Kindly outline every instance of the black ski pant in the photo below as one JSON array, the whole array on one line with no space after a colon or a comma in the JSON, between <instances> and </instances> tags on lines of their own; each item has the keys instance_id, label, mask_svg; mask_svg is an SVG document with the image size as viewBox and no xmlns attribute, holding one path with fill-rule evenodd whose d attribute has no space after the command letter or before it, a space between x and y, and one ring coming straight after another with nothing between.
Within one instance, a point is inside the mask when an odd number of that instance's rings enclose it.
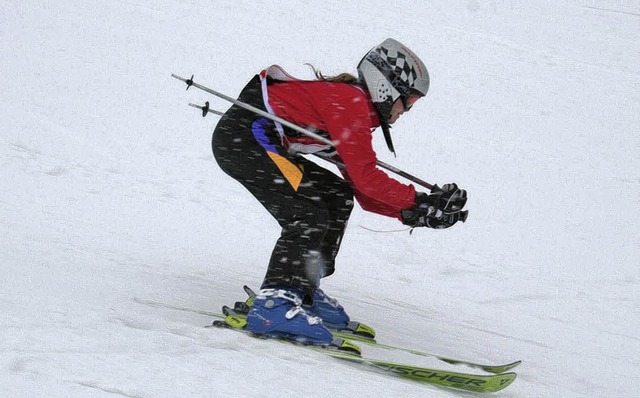
<instances>
[{"instance_id":1,"label":"black ski pant","mask_svg":"<svg viewBox=\"0 0 640 398\"><path fill-rule=\"evenodd\" d=\"M215 159L223 171L241 183L270 213L282 227L282 231L273 251L263 283L261 288L278 287L294 287L304 292L304 302L310 303L321 278L332 274L335 269L335 260L354 202L353 191L345 180L328 170L303 157L289 154L282 146L280 137L273 121L234 105L222 117L213 133L212 146ZM257 75L242 91L239 100L264 110L260 82Z\"/></svg>"}]
</instances>

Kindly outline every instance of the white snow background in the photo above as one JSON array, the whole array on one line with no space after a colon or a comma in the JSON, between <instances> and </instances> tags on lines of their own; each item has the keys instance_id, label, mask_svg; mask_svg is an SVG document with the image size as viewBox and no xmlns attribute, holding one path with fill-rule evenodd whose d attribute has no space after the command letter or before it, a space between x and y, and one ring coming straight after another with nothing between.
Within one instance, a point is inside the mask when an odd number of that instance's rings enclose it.
<instances>
[{"instance_id":1,"label":"white snow background","mask_svg":"<svg viewBox=\"0 0 640 398\"><path fill-rule=\"evenodd\" d=\"M328 74L353 72L363 54L389 36L402 41L423 58L432 77L431 93L393 127L398 158L389 154L379 131L373 140L380 159L433 183L456 182L469 191L469 222L444 231L416 230L410 235L399 222L355 209L339 258L337 273L323 283L324 290L341 301L352 317L376 328L379 341L480 362L501 363L522 359L518 380L496 397L637 397L640 386L640 213L640 6L635 1L355 1L135 1L3 1L0 8L0 395L4 397L144 397L291 396L446 397L475 395L431 387L362 369L305 349L206 327L213 319L196 311L219 311L220 306L244 299L243 283L258 288L279 229L267 212L237 183L217 168L209 144L217 116L203 117L186 103L210 101L214 109L225 110L230 105L170 77L175 72L235 97L254 74L276 62L297 77L312 78L307 62ZM431 366L449 365L409 355L365 348L365 354Z\"/></svg>"}]
</instances>

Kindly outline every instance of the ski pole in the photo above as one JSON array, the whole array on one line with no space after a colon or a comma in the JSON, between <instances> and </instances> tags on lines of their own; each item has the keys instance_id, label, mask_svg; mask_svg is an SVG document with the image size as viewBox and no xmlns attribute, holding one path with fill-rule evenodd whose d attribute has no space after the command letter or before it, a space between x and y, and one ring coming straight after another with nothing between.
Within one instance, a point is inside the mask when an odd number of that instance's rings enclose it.
<instances>
[{"instance_id":1,"label":"ski pole","mask_svg":"<svg viewBox=\"0 0 640 398\"><path fill-rule=\"evenodd\" d=\"M208 113L212 113L221 116L225 113L215 110L211 109L208 101L206 101L204 106L200 106L196 104L190 103L188 105L201 110L202 112L202 116L205 117ZM341 168L345 168L344 164L327 156L323 156L317 153L313 153L315 156L333 164Z\"/></svg>"},{"instance_id":2,"label":"ski pole","mask_svg":"<svg viewBox=\"0 0 640 398\"><path fill-rule=\"evenodd\" d=\"M417 183L431 190L438 190L439 187L432 185L427 182L422 180L403 171L385 163L379 162L380 166L392 171L397 174L407 179ZM209 102L207 101L204 106L200 106L189 102L189 106L202 110L203 118L209 113L213 113L217 115L221 116L225 113L218 111L209 108ZM314 155L339 167L344 168L344 164L329 157L314 153Z\"/></svg>"},{"instance_id":3,"label":"ski pole","mask_svg":"<svg viewBox=\"0 0 640 398\"><path fill-rule=\"evenodd\" d=\"M171 76L186 83L187 85L187 90L192 86L223 99L245 109L279 123L294 130L331 146L336 145L333 141L279 117L271 114L253 106L228 96L219 92L197 83L193 81L193 75L188 79L172 74ZM438 186L429 183L421 179L399 169L384 162L378 160L377 165L381 167L405 178L432 191L436 191L440 190ZM204 117L209 111L219 115L221 112L209 110L208 101L203 108L194 104L189 105L201 109ZM335 164L339 162L329 160ZM328 158L322 158L328 161Z\"/></svg>"},{"instance_id":4,"label":"ski pole","mask_svg":"<svg viewBox=\"0 0 640 398\"><path fill-rule=\"evenodd\" d=\"M200 106L192 103L189 103L188 105L202 110L202 116L204 117L210 112L220 116L224 115L224 113L219 111L214 110L209 108L209 103L210 102L206 101L204 106Z\"/></svg>"}]
</instances>

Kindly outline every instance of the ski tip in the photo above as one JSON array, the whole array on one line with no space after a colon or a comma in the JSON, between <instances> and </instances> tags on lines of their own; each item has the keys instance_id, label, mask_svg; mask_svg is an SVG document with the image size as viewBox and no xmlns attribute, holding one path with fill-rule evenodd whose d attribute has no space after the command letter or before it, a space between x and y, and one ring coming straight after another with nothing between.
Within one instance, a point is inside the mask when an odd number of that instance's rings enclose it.
<instances>
[{"instance_id":1,"label":"ski tip","mask_svg":"<svg viewBox=\"0 0 640 398\"><path fill-rule=\"evenodd\" d=\"M490 387L488 387L486 392L496 392L500 391L504 389L510 385L515 381L517 377L516 373L510 372L512 373L505 373L494 376L500 378Z\"/></svg>"},{"instance_id":2,"label":"ski tip","mask_svg":"<svg viewBox=\"0 0 640 398\"><path fill-rule=\"evenodd\" d=\"M484 370L491 373L498 374L507 372L519 366L523 362L520 360L504 365L495 366L485 365L481 368Z\"/></svg>"}]
</instances>

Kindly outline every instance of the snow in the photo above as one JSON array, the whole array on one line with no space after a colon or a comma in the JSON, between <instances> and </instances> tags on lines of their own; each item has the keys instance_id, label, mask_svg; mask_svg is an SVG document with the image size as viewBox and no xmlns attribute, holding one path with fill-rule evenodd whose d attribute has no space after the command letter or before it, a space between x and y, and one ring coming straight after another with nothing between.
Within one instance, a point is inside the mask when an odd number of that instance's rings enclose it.
<instances>
[{"instance_id":1,"label":"snow","mask_svg":"<svg viewBox=\"0 0 640 398\"><path fill-rule=\"evenodd\" d=\"M0 389L6 397L130 397L267 396L465 396L469 393L448 391L370 372L307 350L204 327L213 319L196 311L214 311L243 297L242 284L258 287L279 228L275 222L242 187L219 170L212 157L209 138L217 116L202 117L186 103L210 101L214 109L225 110L228 104L169 77L174 72L233 96L262 68L276 62L295 76L310 78L309 62L327 74L353 71L364 52L388 37L397 38L422 56L432 76L431 93L393 128L398 159L387 153L381 133L374 141L380 159L433 183L457 182L469 191L469 222L444 231L416 230L410 235L395 221L355 209L335 274L322 285L356 317L375 327L382 342L480 362L503 363L522 358L518 379L497 397L636 397L640 386L640 276L638 272L640 205L640 8L634 2L604 1L458 2L325 2L309 5L301 1L141 1L89 2L73 0L50 2L8 0L0 4L0 139L2 187L0 194ZM420 357L402 356L403 360L428 364Z\"/></svg>"}]
</instances>

